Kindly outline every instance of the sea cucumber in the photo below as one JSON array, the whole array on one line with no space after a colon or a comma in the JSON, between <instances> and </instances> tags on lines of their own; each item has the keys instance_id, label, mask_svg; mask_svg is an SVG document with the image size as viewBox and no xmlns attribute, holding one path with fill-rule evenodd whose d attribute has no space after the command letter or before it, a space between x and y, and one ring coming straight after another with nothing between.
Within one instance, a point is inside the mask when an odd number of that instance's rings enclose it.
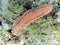
<instances>
[{"instance_id":1,"label":"sea cucumber","mask_svg":"<svg viewBox=\"0 0 60 45\"><path fill-rule=\"evenodd\" d=\"M27 11L21 16L17 17L13 24L12 31L12 35L17 36L20 31L25 28L29 25L31 24L29 23L33 23L33 22L41 17L42 17L48 14L52 11L53 7L52 5L48 4L44 4L44 5L36 7L37 8L31 9Z\"/></svg>"}]
</instances>

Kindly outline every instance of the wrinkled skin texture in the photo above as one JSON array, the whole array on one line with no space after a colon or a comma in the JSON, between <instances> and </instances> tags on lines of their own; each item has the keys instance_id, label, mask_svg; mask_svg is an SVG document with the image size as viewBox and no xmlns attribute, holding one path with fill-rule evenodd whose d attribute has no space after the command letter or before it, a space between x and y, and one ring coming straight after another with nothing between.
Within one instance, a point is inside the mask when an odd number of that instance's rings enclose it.
<instances>
[{"instance_id":1,"label":"wrinkled skin texture","mask_svg":"<svg viewBox=\"0 0 60 45\"><path fill-rule=\"evenodd\" d=\"M21 30L25 28L31 23L33 23L33 22L41 17L42 17L48 14L52 11L53 8L52 5L46 4L45 5L36 7L37 8L31 9L27 11L21 16L17 17L18 18L14 21L12 29L12 35L17 36L17 35Z\"/></svg>"}]
</instances>

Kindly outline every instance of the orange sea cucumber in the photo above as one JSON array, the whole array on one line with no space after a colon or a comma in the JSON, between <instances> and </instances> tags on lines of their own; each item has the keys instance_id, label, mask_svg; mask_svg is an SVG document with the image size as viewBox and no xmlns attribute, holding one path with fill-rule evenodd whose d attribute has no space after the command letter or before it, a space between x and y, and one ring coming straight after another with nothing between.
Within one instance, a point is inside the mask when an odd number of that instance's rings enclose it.
<instances>
[{"instance_id":1,"label":"orange sea cucumber","mask_svg":"<svg viewBox=\"0 0 60 45\"><path fill-rule=\"evenodd\" d=\"M26 27L31 23L32 23L39 18L44 16L48 14L52 11L53 8L52 5L46 4L45 5L36 7L37 8L31 9L27 11L21 16L17 17L17 18L13 24L12 31L12 35L17 36L17 35L19 32L20 31L24 28Z\"/></svg>"}]
</instances>

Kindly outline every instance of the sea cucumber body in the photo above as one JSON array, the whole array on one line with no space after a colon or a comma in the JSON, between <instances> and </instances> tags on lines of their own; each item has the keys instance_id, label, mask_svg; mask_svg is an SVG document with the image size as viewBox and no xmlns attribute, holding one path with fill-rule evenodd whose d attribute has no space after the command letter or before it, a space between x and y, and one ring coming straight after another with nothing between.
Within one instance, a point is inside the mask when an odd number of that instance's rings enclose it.
<instances>
[{"instance_id":1,"label":"sea cucumber body","mask_svg":"<svg viewBox=\"0 0 60 45\"><path fill-rule=\"evenodd\" d=\"M32 23L39 18L44 16L48 14L52 11L52 6L48 4L41 6L36 7L38 8L31 9L27 11L21 16L18 17L15 21L12 28L12 35L18 36L17 35L22 29L26 27L31 23Z\"/></svg>"}]
</instances>

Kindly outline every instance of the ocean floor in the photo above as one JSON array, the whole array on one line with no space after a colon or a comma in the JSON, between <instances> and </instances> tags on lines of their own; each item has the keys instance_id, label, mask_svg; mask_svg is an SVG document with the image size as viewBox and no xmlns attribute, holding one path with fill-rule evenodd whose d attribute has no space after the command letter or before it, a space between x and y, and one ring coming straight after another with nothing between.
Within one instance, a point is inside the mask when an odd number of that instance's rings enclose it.
<instances>
[{"instance_id":1,"label":"ocean floor","mask_svg":"<svg viewBox=\"0 0 60 45\"><path fill-rule=\"evenodd\" d=\"M0 45L60 45L60 4L59 0L0 0ZM11 33L12 26L14 21L17 17L23 15L21 14L25 14L23 13L30 9L32 9L40 5L44 5L45 4L50 4L54 7L53 8L52 12L45 16L40 18L31 24L26 28L22 30L19 34L20 35L14 38L12 38Z\"/></svg>"}]
</instances>

